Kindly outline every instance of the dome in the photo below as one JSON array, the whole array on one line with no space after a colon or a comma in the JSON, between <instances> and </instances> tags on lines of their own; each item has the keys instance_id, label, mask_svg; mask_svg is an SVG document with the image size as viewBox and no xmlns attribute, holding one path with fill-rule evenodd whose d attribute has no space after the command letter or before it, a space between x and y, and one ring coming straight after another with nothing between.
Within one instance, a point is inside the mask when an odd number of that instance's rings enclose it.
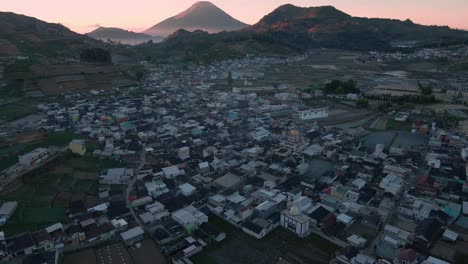
<instances>
[{"instance_id":1,"label":"dome","mask_svg":"<svg viewBox=\"0 0 468 264\"><path fill-rule=\"evenodd\" d=\"M296 129L294 129L290 131L290 134L294 136L296 136L300 135L300 132Z\"/></svg>"},{"instance_id":2,"label":"dome","mask_svg":"<svg viewBox=\"0 0 468 264\"><path fill-rule=\"evenodd\" d=\"M292 206L289 211L290 214L296 216L301 214L301 213L300 209L296 206Z\"/></svg>"}]
</instances>

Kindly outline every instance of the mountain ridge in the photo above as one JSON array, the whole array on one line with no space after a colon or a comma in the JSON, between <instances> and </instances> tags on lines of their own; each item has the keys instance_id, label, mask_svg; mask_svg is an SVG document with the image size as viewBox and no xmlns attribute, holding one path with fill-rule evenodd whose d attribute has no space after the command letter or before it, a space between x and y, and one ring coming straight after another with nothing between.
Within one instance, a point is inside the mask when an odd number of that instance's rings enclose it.
<instances>
[{"instance_id":1,"label":"mountain ridge","mask_svg":"<svg viewBox=\"0 0 468 264\"><path fill-rule=\"evenodd\" d=\"M201 62L207 62L214 60L241 57L247 54L256 54L273 55L299 53L315 48L326 48L371 51L388 51L398 49L393 43L404 41L411 41L420 46L443 45L466 42L468 38L468 31L455 30L444 26L425 26L416 24L409 20L404 21L393 19L369 18L353 17L331 6L313 7L302 8L290 4L279 7L264 17L257 24L235 31L212 34L197 32L180 31L167 38L161 43L157 45L143 45L141 49L165 60L177 60Z\"/></svg>"},{"instance_id":2,"label":"mountain ridge","mask_svg":"<svg viewBox=\"0 0 468 264\"><path fill-rule=\"evenodd\" d=\"M176 15L168 18L142 32L146 34L153 35L168 36L178 30L183 29L189 31L202 30L211 33L217 33L223 31L231 31L240 29L248 26L248 25L236 19L215 5L208 1L197 2L187 9Z\"/></svg>"}]
</instances>

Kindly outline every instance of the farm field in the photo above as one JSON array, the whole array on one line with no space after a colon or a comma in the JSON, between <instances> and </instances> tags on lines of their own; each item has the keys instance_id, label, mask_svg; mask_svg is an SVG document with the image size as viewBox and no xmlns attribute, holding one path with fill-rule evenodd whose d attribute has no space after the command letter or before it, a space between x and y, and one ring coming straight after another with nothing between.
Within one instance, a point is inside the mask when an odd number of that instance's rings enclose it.
<instances>
[{"instance_id":1,"label":"farm field","mask_svg":"<svg viewBox=\"0 0 468 264\"><path fill-rule=\"evenodd\" d=\"M79 157L67 152L55 160L33 172L25 175L19 180L9 185L7 190L0 194L0 199L4 201L17 201L19 206L16 212L3 228L7 235L13 235L20 231L28 230L32 231L45 226L58 222L67 222L66 209L72 200L83 200L86 206L92 206L98 203L98 175L101 170L121 165L117 162L112 160L95 159L90 156Z\"/></svg>"},{"instance_id":2,"label":"farm field","mask_svg":"<svg viewBox=\"0 0 468 264\"><path fill-rule=\"evenodd\" d=\"M292 261L294 263L328 263L335 253L337 247L333 244L315 235L312 235L306 238L299 238L293 233L283 228L279 227L264 238L259 240L248 235L218 217L210 217L210 221L226 232L226 240L213 245L190 259L196 264L209 264L224 263L229 264L240 263L253 264L274 263L281 258Z\"/></svg>"},{"instance_id":3,"label":"farm field","mask_svg":"<svg viewBox=\"0 0 468 264\"><path fill-rule=\"evenodd\" d=\"M9 167L15 164L18 160L18 156L31 151L39 147L58 146L58 147L63 146L69 142L74 139L80 138L83 136L69 132L55 132L51 133L41 132L36 132L19 134L15 138L11 139L4 139L2 142L0 139L0 171Z\"/></svg>"}]
</instances>

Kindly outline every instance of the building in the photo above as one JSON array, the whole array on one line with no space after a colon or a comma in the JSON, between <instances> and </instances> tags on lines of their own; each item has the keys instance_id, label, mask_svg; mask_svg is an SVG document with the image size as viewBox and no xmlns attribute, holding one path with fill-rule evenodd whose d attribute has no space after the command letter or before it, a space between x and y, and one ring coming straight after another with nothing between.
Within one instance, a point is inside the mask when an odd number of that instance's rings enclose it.
<instances>
[{"instance_id":1,"label":"building","mask_svg":"<svg viewBox=\"0 0 468 264\"><path fill-rule=\"evenodd\" d=\"M0 219L4 218L6 222L13 214L18 206L18 202L14 201L10 201L10 202L4 202L0 208Z\"/></svg>"},{"instance_id":2,"label":"building","mask_svg":"<svg viewBox=\"0 0 468 264\"><path fill-rule=\"evenodd\" d=\"M319 108L317 109L298 109L297 112L298 117L302 120L308 120L324 118L328 117L328 108Z\"/></svg>"},{"instance_id":3,"label":"building","mask_svg":"<svg viewBox=\"0 0 468 264\"><path fill-rule=\"evenodd\" d=\"M112 168L105 171L101 172L101 175L99 177L99 183L102 184L125 184L134 176L134 172L133 169L123 168Z\"/></svg>"},{"instance_id":4,"label":"building","mask_svg":"<svg viewBox=\"0 0 468 264\"><path fill-rule=\"evenodd\" d=\"M169 179L173 179L177 177L178 176L186 174L184 170L180 170L177 166L170 166L172 167L167 167L162 169L163 173L165 177L165 178Z\"/></svg>"},{"instance_id":5,"label":"building","mask_svg":"<svg viewBox=\"0 0 468 264\"><path fill-rule=\"evenodd\" d=\"M84 140L81 140L75 139L71 141L69 145L69 149L70 149L72 153L77 154L82 156L85 154L86 150L86 145Z\"/></svg>"},{"instance_id":6,"label":"building","mask_svg":"<svg viewBox=\"0 0 468 264\"><path fill-rule=\"evenodd\" d=\"M50 153L48 149L44 148L38 148L34 150L33 151L21 156L19 156L18 161L20 164L26 168L30 168L40 164L47 160L50 156Z\"/></svg>"},{"instance_id":7,"label":"building","mask_svg":"<svg viewBox=\"0 0 468 264\"><path fill-rule=\"evenodd\" d=\"M295 129L290 130L286 135L284 135L280 143L281 147L285 149L290 153L297 152L301 152L307 147L309 143L307 139L301 134L301 132Z\"/></svg>"},{"instance_id":8,"label":"building","mask_svg":"<svg viewBox=\"0 0 468 264\"><path fill-rule=\"evenodd\" d=\"M173 212L171 215L172 219L174 220L181 225L190 233L194 231L196 229L203 223L208 222L208 216L207 216L203 213L191 205Z\"/></svg>"},{"instance_id":9,"label":"building","mask_svg":"<svg viewBox=\"0 0 468 264\"><path fill-rule=\"evenodd\" d=\"M196 188L190 184L189 183L185 183L183 184L178 186L183 196L189 196L193 194L196 190Z\"/></svg>"},{"instance_id":10,"label":"building","mask_svg":"<svg viewBox=\"0 0 468 264\"><path fill-rule=\"evenodd\" d=\"M138 242L144 239L144 230L139 226L138 226L121 233L120 234L120 235L122 239L127 246L130 246L137 242Z\"/></svg>"},{"instance_id":11,"label":"building","mask_svg":"<svg viewBox=\"0 0 468 264\"><path fill-rule=\"evenodd\" d=\"M280 225L292 231L301 237L305 237L310 233L309 228L310 218L306 215L302 213L298 207L293 206L288 210L286 210L281 213L280 218Z\"/></svg>"}]
</instances>

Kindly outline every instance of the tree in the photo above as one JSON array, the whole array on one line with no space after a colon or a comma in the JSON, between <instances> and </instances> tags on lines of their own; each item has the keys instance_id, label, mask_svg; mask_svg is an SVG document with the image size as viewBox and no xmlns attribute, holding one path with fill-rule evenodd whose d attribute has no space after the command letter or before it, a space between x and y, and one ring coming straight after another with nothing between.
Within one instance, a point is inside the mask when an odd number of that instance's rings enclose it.
<instances>
[{"instance_id":1,"label":"tree","mask_svg":"<svg viewBox=\"0 0 468 264\"><path fill-rule=\"evenodd\" d=\"M91 62L107 63L110 64L112 60L111 55L109 51L101 48L87 48L82 51L80 55L80 58L82 61Z\"/></svg>"},{"instance_id":2,"label":"tree","mask_svg":"<svg viewBox=\"0 0 468 264\"><path fill-rule=\"evenodd\" d=\"M228 73L227 81L230 86L233 84L232 72L230 70Z\"/></svg>"}]
</instances>

